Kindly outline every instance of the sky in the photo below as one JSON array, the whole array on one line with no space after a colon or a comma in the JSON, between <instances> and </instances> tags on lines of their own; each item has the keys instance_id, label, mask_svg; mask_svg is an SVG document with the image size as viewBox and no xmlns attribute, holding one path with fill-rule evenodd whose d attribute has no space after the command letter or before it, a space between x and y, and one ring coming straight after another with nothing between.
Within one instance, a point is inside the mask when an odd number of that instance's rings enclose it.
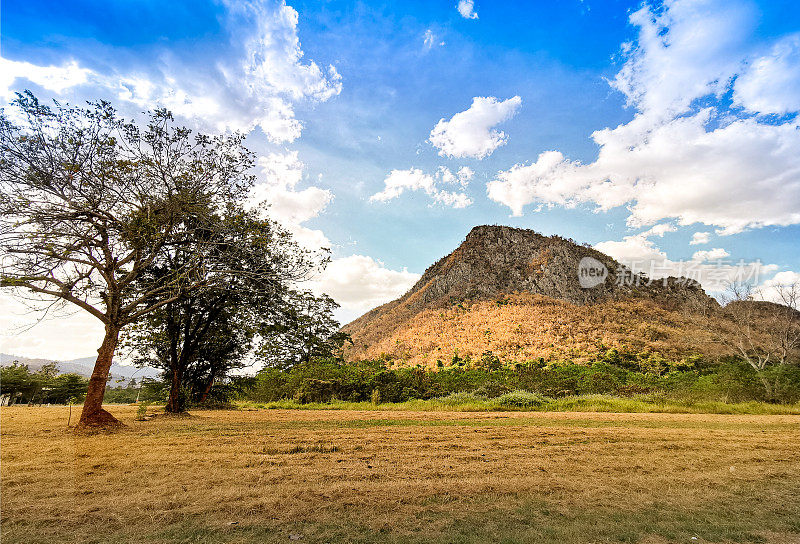
<instances>
[{"instance_id":1,"label":"sky","mask_svg":"<svg viewBox=\"0 0 800 544\"><path fill-rule=\"evenodd\" d=\"M674 0L646 3L620 0L508 1L463 0L384 2L316 1L71 1L4 0L0 14L0 99L5 107L18 91L30 88L38 97L76 103L107 98L126 116L135 118L148 108L167 106L183 124L205 133L246 132L248 147L258 154L257 183L250 201L270 203L270 213L308 247L330 247L333 262L308 287L329 293L341 306L336 315L344 323L404 293L431 264L457 247L474 225L500 223L585 242L649 276L686 275L700 281L709 293L720 293L726 281L749 280L768 290L800 277L800 5L795 0ZM0 294L0 351L24 356L68 359L94 355L103 335L99 321L78 311L32 314L6 291Z\"/></svg>"}]
</instances>

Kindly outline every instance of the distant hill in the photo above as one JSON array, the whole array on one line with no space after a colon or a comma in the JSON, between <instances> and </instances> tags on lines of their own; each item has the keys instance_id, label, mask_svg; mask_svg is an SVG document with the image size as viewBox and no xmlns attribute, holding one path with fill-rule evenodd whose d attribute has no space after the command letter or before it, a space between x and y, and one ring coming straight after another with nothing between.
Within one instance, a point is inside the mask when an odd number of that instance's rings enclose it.
<instances>
[{"instance_id":1,"label":"distant hill","mask_svg":"<svg viewBox=\"0 0 800 544\"><path fill-rule=\"evenodd\" d=\"M17 361L28 366L31 371L37 371L47 364L55 362L60 373L74 373L90 378L95 362L95 357L82 358L65 361L56 361L52 359L30 358L8 354L0 353L0 366L8 366ZM112 384L117 385L117 380L121 380L119 384L127 383L132 378L139 379L143 377L157 377L160 372L156 369L147 367L140 369L133 366L122 365L114 363L111 368Z\"/></svg>"},{"instance_id":2,"label":"distant hill","mask_svg":"<svg viewBox=\"0 0 800 544\"><path fill-rule=\"evenodd\" d=\"M642 275L635 275L606 254L557 236L547 237L533 231L502 226L474 227L460 246L426 270L420 280L403 296L371 311L342 328L354 338L345 355L350 359L386 359L401 365L436 366L439 360L448 365L455 355L477 359L489 351L505 362L519 362L537 358L587 360L609 348L658 353L674 359L698 353L714 357L724 353L708 331L708 314L720 308L716 300L708 296L697 282L679 277L650 282Z\"/></svg>"}]
</instances>

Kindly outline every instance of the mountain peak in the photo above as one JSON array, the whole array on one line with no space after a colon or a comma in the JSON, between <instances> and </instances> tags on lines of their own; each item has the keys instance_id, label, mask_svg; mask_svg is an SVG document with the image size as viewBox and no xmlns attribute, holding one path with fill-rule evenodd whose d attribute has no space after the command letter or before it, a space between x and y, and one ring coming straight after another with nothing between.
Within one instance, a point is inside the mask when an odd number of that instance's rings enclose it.
<instances>
[{"instance_id":1,"label":"mountain peak","mask_svg":"<svg viewBox=\"0 0 800 544\"><path fill-rule=\"evenodd\" d=\"M672 278L650 282L643 274L635 274L607 255L593 248L559 236L546 236L533 230L494 225L481 225L473 228L458 247L428 268L417 283L402 297L370 311L344 328L360 346L355 352L364 353L382 352L407 331L425 324L427 337L436 337L435 330L443 330L453 325L438 322L454 308L482 307L505 303L509 296L520 304L530 306L555 304L567 315L556 319L571 319L570 315L599 313L591 307L624 302L639 303L666 310L677 310L687 308L691 311L716 304L695 281ZM505 316L503 326L488 321L481 325L485 330L504 329L513 324Z\"/></svg>"},{"instance_id":2,"label":"mountain peak","mask_svg":"<svg viewBox=\"0 0 800 544\"><path fill-rule=\"evenodd\" d=\"M574 241L557 236L546 236L533 230L494 225L481 225L473 228L458 248L428 268L417 284L404 296L415 309L435 305L437 301L447 303L453 300L492 298L505 293L526 292L544 295L577 304L591 303L614 294L625 282L619 281L618 274L625 269L610 257L590 247L577 245ZM590 259L605 275L604 281L592 288L581 287L580 278L581 262Z\"/></svg>"}]
</instances>

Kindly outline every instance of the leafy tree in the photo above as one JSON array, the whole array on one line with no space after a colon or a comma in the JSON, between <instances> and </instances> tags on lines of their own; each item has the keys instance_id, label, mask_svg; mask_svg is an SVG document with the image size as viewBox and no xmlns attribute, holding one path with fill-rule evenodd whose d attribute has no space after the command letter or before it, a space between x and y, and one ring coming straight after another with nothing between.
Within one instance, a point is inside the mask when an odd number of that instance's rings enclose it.
<instances>
[{"instance_id":1,"label":"leafy tree","mask_svg":"<svg viewBox=\"0 0 800 544\"><path fill-rule=\"evenodd\" d=\"M0 368L0 395L10 395L9 404L14 404L20 397L26 401L31 395L35 386L33 379L27 365L23 365L16 361L12 365Z\"/></svg>"},{"instance_id":2,"label":"leafy tree","mask_svg":"<svg viewBox=\"0 0 800 544\"><path fill-rule=\"evenodd\" d=\"M48 384L48 389L47 393L44 397L44 402L59 404L67 404L70 399L83 399L86 393L88 386L88 380L82 376L72 373L57 375Z\"/></svg>"},{"instance_id":3,"label":"leafy tree","mask_svg":"<svg viewBox=\"0 0 800 544\"><path fill-rule=\"evenodd\" d=\"M236 272L205 261L209 246L193 243L200 236L213 243L206 234L220 223L208 213L225 214L225 204L241 199L252 183L253 155L242 146L243 135L209 137L175 125L171 114L165 110L152 111L145 127L121 119L108 102L96 102L82 108L57 103L51 108L39 102L29 91L13 101L14 116L0 113L0 253L4 256L0 285L13 289L16 295L39 301L70 303L90 313L105 325L105 333L89 384L80 420L81 425L114 425L120 423L102 408L103 395L121 330L155 310L177 300L187 291L197 292L226 282ZM167 252L186 245L195 248L177 269L142 282L145 273Z\"/></svg>"},{"instance_id":4,"label":"leafy tree","mask_svg":"<svg viewBox=\"0 0 800 544\"><path fill-rule=\"evenodd\" d=\"M289 294L289 299L284 311L276 321L262 330L263 340L258 352L265 366L277 368L288 368L303 362L309 362L314 358L340 356L343 345L350 340L349 335L340 331L340 326L333 316L333 312L339 305L327 295L316 296L308 291L294 291Z\"/></svg>"},{"instance_id":5,"label":"leafy tree","mask_svg":"<svg viewBox=\"0 0 800 544\"><path fill-rule=\"evenodd\" d=\"M215 251L206 253L206 262L240 271L224 284L196 293L187 291L181 298L163 306L129 329L124 338L137 354L137 363L162 369L170 385L170 393L165 409L169 412L183 412L189 397L201 402L208 396L215 381L226 376L230 370L243 366L259 330L270 325L284 311L291 285L305 279L326 261L321 255L301 249L291 238L289 233L270 220L262 219L250 213L240 212L227 218L225 227L213 230ZM149 274L156 276L173 274L194 251L189 245L165 254L164 259L154 264Z\"/></svg>"},{"instance_id":6,"label":"leafy tree","mask_svg":"<svg viewBox=\"0 0 800 544\"><path fill-rule=\"evenodd\" d=\"M9 403L47 403L64 404L71 398L83 398L87 389L88 381L82 376L75 374L58 374L57 364L53 363L46 364L38 372L31 372L27 366L16 362L9 366L0 368L0 394L10 396Z\"/></svg>"}]
</instances>

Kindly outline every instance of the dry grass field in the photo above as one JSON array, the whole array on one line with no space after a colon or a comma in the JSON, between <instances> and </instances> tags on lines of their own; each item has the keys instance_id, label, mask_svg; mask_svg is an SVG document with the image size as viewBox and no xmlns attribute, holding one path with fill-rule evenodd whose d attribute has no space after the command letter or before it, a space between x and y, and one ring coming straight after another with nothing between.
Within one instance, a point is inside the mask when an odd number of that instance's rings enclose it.
<instances>
[{"instance_id":1,"label":"dry grass field","mask_svg":"<svg viewBox=\"0 0 800 544\"><path fill-rule=\"evenodd\" d=\"M763 542L781 544L800 542L800 418L793 416L672 414L392 412L270 410L198 412L183 418L155 417L147 421L134 421L134 407L110 407L129 427L112 435L79 436L66 429L67 408L2 408L2 539L4 543L123 543L418 542L526 542L537 543L640 542L646 543Z\"/></svg>"}]
</instances>

